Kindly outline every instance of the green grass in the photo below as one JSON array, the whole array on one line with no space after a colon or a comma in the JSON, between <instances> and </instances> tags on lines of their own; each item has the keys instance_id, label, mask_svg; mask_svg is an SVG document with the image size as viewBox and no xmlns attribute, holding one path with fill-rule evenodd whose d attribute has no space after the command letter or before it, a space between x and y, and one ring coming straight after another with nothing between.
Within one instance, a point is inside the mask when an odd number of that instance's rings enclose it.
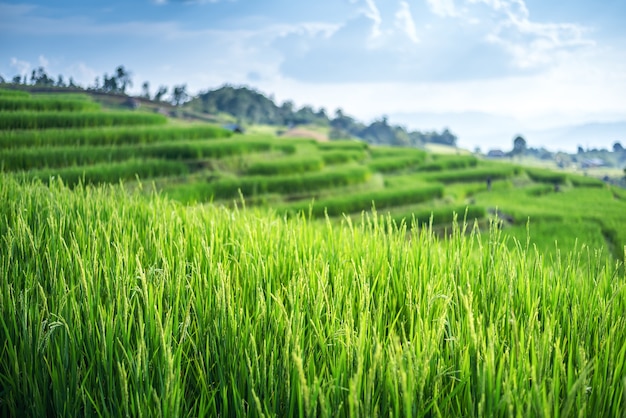
<instances>
[{"instance_id":1,"label":"green grass","mask_svg":"<svg viewBox=\"0 0 626 418\"><path fill-rule=\"evenodd\" d=\"M66 98L27 98L7 96L0 95L0 111L94 111L100 109L100 105L94 102L85 100L70 100Z\"/></svg>"},{"instance_id":2,"label":"green grass","mask_svg":"<svg viewBox=\"0 0 626 418\"><path fill-rule=\"evenodd\" d=\"M113 112L107 112L93 111L85 112L65 111L61 112L49 111L17 111L13 112L4 112L0 113L0 130L44 129L55 128L79 128L113 126L124 125L136 125L165 124L167 120L165 116L159 114L145 113L137 113L125 111Z\"/></svg>"},{"instance_id":3,"label":"green grass","mask_svg":"<svg viewBox=\"0 0 626 418\"><path fill-rule=\"evenodd\" d=\"M600 188L605 187L605 183L601 180L597 178L577 175L571 175L567 177L573 186L580 187L596 187Z\"/></svg>"},{"instance_id":4,"label":"green grass","mask_svg":"<svg viewBox=\"0 0 626 418\"><path fill-rule=\"evenodd\" d=\"M626 407L626 277L612 264L583 249L549 260L523 242L509 245L497 227L482 235L476 228L456 227L447 238L437 239L429 228L398 229L387 218L365 213L361 222L316 222L303 217L289 219L259 210L230 210L211 205L186 208L159 196L125 192L118 187L77 187L73 191L60 185L20 184L0 173L0 407L1 416L459 416L621 416Z\"/></svg>"},{"instance_id":5,"label":"green grass","mask_svg":"<svg viewBox=\"0 0 626 418\"><path fill-rule=\"evenodd\" d=\"M20 90L4 89L0 89L0 97L5 98L27 98L31 96L26 92Z\"/></svg>"},{"instance_id":6,"label":"green grass","mask_svg":"<svg viewBox=\"0 0 626 418\"><path fill-rule=\"evenodd\" d=\"M391 214L391 218L399 224L403 222L409 226L414 223L421 227L432 225L452 225L455 220L471 222L485 218L487 214L485 208L481 206L469 205L457 205L455 206L433 207L420 209L402 213L395 212Z\"/></svg>"},{"instance_id":7,"label":"green grass","mask_svg":"<svg viewBox=\"0 0 626 418\"><path fill-rule=\"evenodd\" d=\"M266 161L256 161L251 163L246 170L248 175L282 175L295 174L321 170L324 166L324 160L317 155L309 156L301 156L291 156L283 158Z\"/></svg>"},{"instance_id":8,"label":"green grass","mask_svg":"<svg viewBox=\"0 0 626 418\"><path fill-rule=\"evenodd\" d=\"M331 216L337 216L350 213L370 210L373 206L379 209L402 205L418 203L433 199L443 195L443 185L431 184L430 185L402 187L371 191L360 192L324 198L313 202L307 201L296 202L284 205L278 209L281 211L298 212L308 213L314 216L318 217L326 215Z\"/></svg>"},{"instance_id":9,"label":"green grass","mask_svg":"<svg viewBox=\"0 0 626 418\"><path fill-rule=\"evenodd\" d=\"M361 161L366 157L367 153L363 150L359 151L347 150L339 150L335 151L331 150L327 151L323 150L320 155L323 160L325 164L331 165L336 164L341 164L348 163L352 161Z\"/></svg>"},{"instance_id":10,"label":"green grass","mask_svg":"<svg viewBox=\"0 0 626 418\"><path fill-rule=\"evenodd\" d=\"M176 184L164 187L164 193L183 202L190 203L206 202L215 199L228 199L237 198L242 195L246 198L252 198L273 193L288 194L309 194L320 190L364 183L371 177L371 173L366 168L357 166L343 166L341 167L331 167L321 171L297 174L266 176L262 175L251 175L236 177L225 177L203 182L194 182L186 184Z\"/></svg>"},{"instance_id":11,"label":"green grass","mask_svg":"<svg viewBox=\"0 0 626 418\"><path fill-rule=\"evenodd\" d=\"M446 184L460 182L470 182L485 181L489 178L495 180L510 178L518 174L520 170L517 166L503 164L498 166L490 166L486 167L480 166L472 168L462 169L454 169L442 171L437 171L423 174L415 177L424 179L422 180L441 182Z\"/></svg>"},{"instance_id":12,"label":"green grass","mask_svg":"<svg viewBox=\"0 0 626 418\"><path fill-rule=\"evenodd\" d=\"M317 144L317 146L320 150L331 151L340 151L338 150L347 151L360 151L368 149L368 144L364 142L360 141L352 140L334 140L336 141L324 142L320 142L312 141Z\"/></svg>"},{"instance_id":13,"label":"green grass","mask_svg":"<svg viewBox=\"0 0 626 418\"><path fill-rule=\"evenodd\" d=\"M35 170L31 170L19 176L26 179L39 179L46 183L56 178L62 179L63 183L69 186L75 186L81 183L88 184L117 183L122 180L146 179L155 177L166 176L178 176L188 173L188 166L182 162L176 161L167 161L155 159L134 159L115 163L105 163L81 166Z\"/></svg>"},{"instance_id":14,"label":"green grass","mask_svg":"<svg viewBox=\"0 0 626 418\"><path fill-rule=\"evenodd\" d=\"M192 160L212 158L220 158L272 150L274 145L270 142L250 141L236 141L216 139L211 141L206 140L159 142L142 145L63 147L53 147L19 148L4 150L0 154L0 168L6 171L31 170L43 168L59 168L100 163L110 163L133 159L148 158L167 160ZM318 166L323 163L321 159L317 158ZM316 168L304 165L304 168Z\"/></svg>"},{"instance_id":15,"label":"green grass","mask_svg":"<svg viewBox=\"0 0 626 418\"><path fill-rule=\"evenodd\" d=\"M478 162L476 158L472 156L455 156L448 155L444 156L437 156L437 158L432 161L419 166L418 169L420 171L439 171L472 167L476 167Z\"/></svg>"},{"instance_id":16,"label":"green grass","mask_svg":"<svg viewBox=\"0 0 626 418\"><path fill-rule=\"evenodd\" d=\"M552 170L536 168L525 168L526 172L531 179L538 182L554 184L561 184L565 182L567 178L567 174L563 172L559 172Z\"/></svg>"},{"instance_id":17,"label":"green grass","mask_svg":"<svg viewBox=\"0 0 626 418\"><path fill-rule=\"evenodd\" d=\"M77 148L91 146L123 145L144 144L179 140L226 138L231 137L231 132L225 129L211 125L193 125L189 126L122 126L74 129L51 129L41 130L37 129L13 131L0 131L0 149L31 147L72 146Z\"/></svg>"},{"instance_id":18,"label":"green grass","mask_svg":"<svg viewBox=\"0 0 626 418\"><path fill-rule=\"evenodd\" d=\"M548 252L554 254L554 242L558 241L565 250L573 250L573 241L578 240L579 245L584 244L592 248L602 242L597 239L597 234L589 234L583 231L599 228L604 238L602 247L606 255L611 255L617 260L623 260L626 243L626 231L623 217L626 212L626 202L613 197L612 190L606 187L595 188L570 188L562 191L545 193L539 196L526 193L520 193L518 189L499 190L488 193L480 193L475 196L476 203L488 207L496 208L512 220L517 227L524 226L530 220L531 225L537 227L542 223L550 226L541 227L544 231L547 227L552 232L539 235L533 237L542 249L553 249ZM576 225L587 225L580 229ZM519 237L519 229L514 235Z\"/></svg>"}]
</instances>

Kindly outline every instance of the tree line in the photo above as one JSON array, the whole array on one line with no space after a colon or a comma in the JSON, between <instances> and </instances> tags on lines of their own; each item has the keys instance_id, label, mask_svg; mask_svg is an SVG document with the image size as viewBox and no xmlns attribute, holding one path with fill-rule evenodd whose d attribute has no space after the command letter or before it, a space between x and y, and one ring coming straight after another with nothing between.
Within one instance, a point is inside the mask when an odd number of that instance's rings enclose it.
<instances>
[{"instance_id":1,"label":"tree line","mask_svg":"<svg viewBox=\"0 0 626 418\"><path fill-rule=\"evenodd\" d=\"M120 64L111 74L105 73L101 76L97 76L92 85L83 86L75 82L71 76L66 83L63 74L59 74L56 79L48 74L43 66L33 70L30 75L16 75L8 81L0 75L0 83L7 83L17 85L51 88L67 88L77 90L114 94L127 95L127 89L133 87L132 73ZM190 99L190 95L188 94L186 84L176 85L172 87L171 92L167 86L161 85L153 95L150 91L150 83L146 80L142 85L139 97L145 99L160 102L168 102L176 106L182 105Z\"/></svg>"},{"instance_id":2,"label":"tree line","mask_svg":"<svg viewBox=\"0 0 626 418\"><path fill-rule=\"evenodd\" d=\"M323 107L317 110L308 105L297 109L292 101L286 101L279 105L273 99L251 88L225 85L217 89L203 92L194 97L189 94L185 84L173 86L171 90L162 85L152 94L149 81L143 81L139 97L143 99L169 103L202 113L211 114L225 113L233 116L240 124L263 124L291 127L312 124L330 127L330 139L357 138L372 144L383 144L401 146L420 147L427 143L436 143L456 147L457 137L447 129L440 132L433 131L429 132L411 131L402 126L390 124L386 116L367 125L345 114L341 108L337 109L331 117ZM47 74L43 66L33 70L30 76L15 75L9 83L39 87L66 88L111 94L127 95L127 90L133 86L132 73L121 64L110 74L106 73L95 78L93 85L84 87L78 84L71 77L66 81L62 74L55 78ZM0 76L0 83L7 83L5 79Z\"/></svg>"},{"instance_id":3,"label":"tree line","mask_svg":"<svg viewBox=\"0 0 626 418\"><path fill-rule=\"evenodd\" d=\"M371 144L386 144L390 145L420 147L427 143L437 143L456 147L457 137L446 128L440 133L434 131L430 132L410 131L400 125L390 125L386 116L367 125L346 114L339 107L331 117L323 107L317 110L307 105L297 109L292 101L286 101L279 105L275 103L273 97L268 97L251 88L226 85L214 90L202 92L185 105L196 111L209 114L223 112L234 116L239 123L264 124L290 127L310 124L330 127L330 138L335 139L355 137Z\"/></svg>"}]
</instances>

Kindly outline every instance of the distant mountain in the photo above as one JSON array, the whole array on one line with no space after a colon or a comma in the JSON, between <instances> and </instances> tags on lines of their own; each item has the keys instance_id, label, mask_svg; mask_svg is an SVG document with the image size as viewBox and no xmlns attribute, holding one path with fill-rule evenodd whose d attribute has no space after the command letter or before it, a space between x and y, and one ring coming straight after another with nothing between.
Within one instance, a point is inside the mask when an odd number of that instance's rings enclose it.
<instances>
[{"instance_id":1,"label":"distant mountain","mask_svg":"<svg viewBox=\"0 0 626 418\"><path fill-rule=\"evenodd\" d=\"M566 126L538 132L535 134L537 138L543 141L547 141L550 145L565 147L569 150L575 150L579 145L585 149L592 148L604 148L611 150L614 143L619 141L622 145L626 144L626 121L616 121L614 122L593 122L572 126Z\"/></svg>"},{"instance_id":2,"label":"distant mountain","mask_svg":"<svg viewBox=\"0 0 626 418\"><path fill-rule=\"evenodd\" d=\"M237 88L227 85L216 90L204 92L200 94L184 106L203 113L214 114L224 112L233 116L239 120L257 124L273 124L284 119L280 108L271 100L262 94L254 90L245 87Z\"/></svg>"},{"instance_id":3,"label":"distant mountain","mask_svg":"<svg viewBox=\"0 0 626 418\"><path fill-rule=\"evenodd\" d=\"M373 122L368 126L337 110L334 118L328 116L324 109L315 110L310 106L304 106L297 110L292 101L287 101L279 106L272 99L253 89L246 87L237 87L226 85L215 90L205 92L200 94L184 105L187 109L211 115L222 113L228 114L235 118L239 123L250 124L262 124L293 127L312 124L329 128L331 139L350 138L356 138L372 144L380 144L402 146L422 147L426 143L435 143L452 146L456 146L457 137L447 129L443 129L440 133L434 130L425 132L419 131L409 131L402 126L390 125L386 117Z\"/></svg>"},{"instance_id":4,"label":"distant mountain","mask_svg":"<svg viewBox=\"0 0 626 418\"><path fill-rule=\"evenodd\" d=\"M394 113L389 116L394 120L411 128L418 125L428 129L440 129L450 126L454 127L454 131L458 136L458 145L463 148L472 149L478 146L485 152L491 149L511 150L514 136L521 135L527 140L529 146L537 148L546 148L552 151L560 150L575 153L579 145L586 149L603 148L611 150L614 143L618 141L626 147L626 120L621 120L610 122L585 122L578 124L561 124L547 128L549 121L542 121L541 126L537 127L533 123L520 120L510 117L481 112L455 112L445 113L416 112L412 113Z\"/></svg>"}]
</instances>

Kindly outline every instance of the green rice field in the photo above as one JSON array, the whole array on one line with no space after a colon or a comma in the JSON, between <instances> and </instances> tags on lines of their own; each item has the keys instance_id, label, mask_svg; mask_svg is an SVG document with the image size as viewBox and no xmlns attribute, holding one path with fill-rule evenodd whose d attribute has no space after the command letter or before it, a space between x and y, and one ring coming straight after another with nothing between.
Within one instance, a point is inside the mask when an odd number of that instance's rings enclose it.
<instances>
[{"instance_id":1,"label":"green rice field","mask_svg":"<svg viewBox=\"0 0 626 418\"><path fill-rule=\"evenodd\" d=\"M350 140L325 142L260 134L235 134L214 125L173 121L157 113L107 110L86 96L32 94L0 89L0 402L0 416L299 416L404 416L419 417L502 416L617 417L626 415L626 193L595 178L484 160L470 155L434 154L422 150L373 146Z\"/></svg>"}]
</instances>

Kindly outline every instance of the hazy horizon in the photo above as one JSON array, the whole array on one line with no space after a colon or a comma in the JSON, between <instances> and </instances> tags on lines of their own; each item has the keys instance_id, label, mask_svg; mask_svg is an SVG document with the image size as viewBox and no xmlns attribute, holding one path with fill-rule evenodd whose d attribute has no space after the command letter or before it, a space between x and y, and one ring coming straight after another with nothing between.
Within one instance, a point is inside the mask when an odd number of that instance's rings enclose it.
<instances>
[{"instance_id":1,"label":"hazy horizon","mask_svg":"<svg viewBox=\"0 0 626 418\"><path fill-rule=\"evenodd\" d=\"M298 106L324 107L331 114L337 107L365 122L387 115L391 123L418 130L450 128L459 138L460 147L510 148L514 134L524 134L530 146L573 151L578 147L609 148L616 141L626 142L622 134L626 116L626 31L623 27L626 2L614 0L601 3L583 0L547 4L538 0L358 0L303 2L272 0L260 4L251 0L139 1L130 3L117 0L85 2L62 0L50 4L41 0L0 2L0 35L4 43L0 57L0 73L5 79L28 74L40 65L54 77L61 73L86 87L121 64L131 71L134 84L131 93L139 93L143 81L150 81L152 94L160 86L186 84L191 95L227 84L251 86L281 102L291 99ZM585 127L595 123L596 130L588 132Z\"/></svg>"}]
</instances>

